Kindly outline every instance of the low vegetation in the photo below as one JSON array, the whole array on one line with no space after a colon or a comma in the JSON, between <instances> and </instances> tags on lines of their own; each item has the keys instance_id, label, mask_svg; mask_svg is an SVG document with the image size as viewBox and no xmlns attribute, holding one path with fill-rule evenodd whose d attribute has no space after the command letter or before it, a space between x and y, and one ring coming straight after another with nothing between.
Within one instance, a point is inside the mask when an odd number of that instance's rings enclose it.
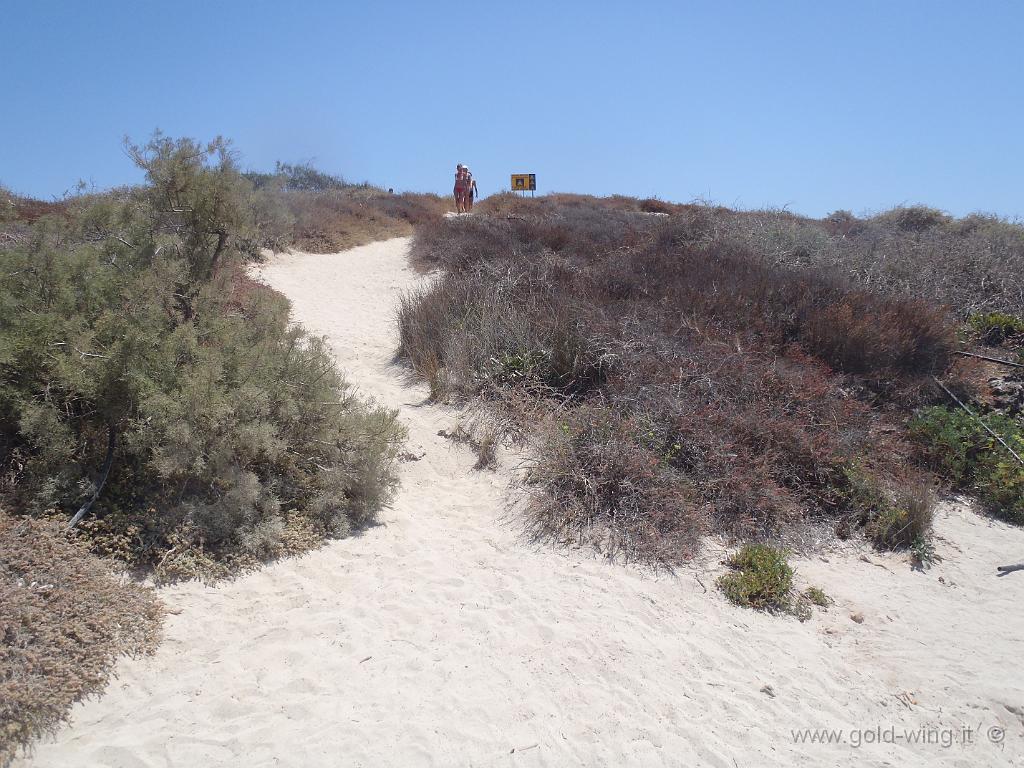
<instances>
[{"instance_id":1,"label":"low vegetation","mask_svg":"<svg viewBox=\"0 0 1024 768\"><path fill-rule=\"evenodd\" d=\"M861 462L854 462L844 468L849 507L859 513L858 524L863 525L868 539L880 550L905 550L930 537L936 500L933 489L920 478L902 476L887 484L879 484L877 480L863 471Z\"/></svg>"},{"instance_id":2,"label":"low vegetation","mask_svg":"<svg viewBox=\"0 0 1024 768\"><path fill-rule=\"evenodd\" d=\"M450 207L447 199L431 194L393 194L384 189L366 184L352 184L339 177L328 175L308 165L293 165L278 163L274 173L249 172L244 176L254 186L253 209L260 224L264 240L271 248L294 247L307 252L329 253L392 237L412 235L414 226L439 217Z\"/></svg>"},{"instance_id":3,"label":"low vegetation","mask_svg":"<svg viewBox=\"0 0 1024 768\"><path fill-rule=\"evenodd\" d=\"M867 218L841 211L817 221L778 211L737 212L711 206L559 194L531 200L508 194L482 200L474 220L431 220L418 227L412 257L424 271L441 268L431 286L405 299L399 315L400 352L430 384L433 396L482 403L506 432L532 444L529 521L538 538L593 544L609 555L667 565L687 558L708 531L743 538L774 537L807 522L829 525L842 537L858 531L879 548L906 550L920 563L934 557L930 534L935 497L930 470L977 494L994 513L1019 522L1019 466L986 435L922 428L951 402L934 377L967 402L983 395L986 365L954 354L967 341L1016 345L1024 308L1018 275L1024 272L1024 227L995 217L975 215L960 219L920 206L900 208ZM1020 413L991 414L996 430L1014 444L1021 429ZM970 469L957 469L968 454Z\"/></svg>"},{"instance_id":4,"label":"low vegetation","mask_svg":"<svg viewBox=\"0 0 1024 768\"><path fill-rule=\"evenodd\" d=\"M111 566L87 552L82 545L69 540L59 525L49 521L16 518L0 512L0 765L6 765L18 748L27 746L33 738L51 732L66 719L72 704L100 692L111 675L115 660L122 654L134 655L153 651L159 638L162 614L152 591L112 575Z\"/></svg>"},{"instance_id":5,"label":"low vegetation","mask_svg":"<svg viewBox=\"0 0 1024 768\"><path fill-rule=\"evenodd\" d=\"M326 252L415 231L413 259L422 270L439 270L427 287L403 298L399 314L400 354L429 382L433 399L472 401L480 418L451 436L477 450L480 470L493 465L498 445L510 438L530 443L528 520L537 539L595 546L610 557L669 567L690 557L708 532L744 542L719 586L737 604L798 613L829 601L819 589L795 596L784 550L769 545L812 525L908 552L922 565L931 561L932 477L914 462L977 494L994 513L1024 524L1024 473L976 422L945 405L933 375L969 400L978 372L954 357L963 323L984 344L1016 344L1021 335L1024 229L994 217L955 219L922 206L862 218L840 211L819 222L778 211L744 212L651 199L497 195L481 202L474 218L443 219L448 201L433 195L397 195L299 166L279 164L273 173L240 173L226 143L157 138L128 150L147 175L145 185L44 203L0 191L0 502L0 591L2 736L0 757L60 722L73 702L100 690L118 654L149 651L158 635L159 611L150 593L117 575L113 560L163 579L221 577L370 525L396 485L395 460L404 436L395 414L351 393L322 340L289 323L286 299L246 277L245 266L268 248ZM991 412L985 422L1022 453L1024 433L1019 416Z\"/></svg>"},{"instance_id":6,"label":"low vegetation","mask_svg":"<svg viewBox=\"0 0 1024 768\"><path fill-rule=\"evenodd\" d=\"M509 194L493 196L482 201L478 209L497 215L557 215L568 208L594 208L623 213L657 212L670 214L676 220L695 219L707 223L703 238L744 248L758 254L766 263L785 268L825 268L871 291L904 298L911 297L948 308L962 320L976 314L1000 313L1024 319L1024 296L1019 275L1024 274L1024 226L993 215L974 214L958 219L926 206L904 206L872 216L858 217L847 211L837 211L818 221L781 210L737 211L714 205L676 204L617 196L597 199L579 195L552 195L532 200Z\"/></svg>"},{"instance_id":7,"label":"low vegetation","mask_svg":"<svg viewBox=\"0 0 1024 768\"><path fill-rule=\"evenodd\" d=\"M823 608L827 608L833 602L821 588L815 586L811 586L804 590L803 595L812 605Z\"/></svg>"},{"instance_id":8,"label":"low vegetation","mask_svg":"<svg viewBox=\"0 0 1024 768\"><path fill-rule=\"evenodd\" d=\"M1024 467L977 420L963 410L937 406L923 409L915 416L910 425L911 433L919 441L924 460L955 487L976 494L992 514L1015 524L1024 525ZM1018 456L1024 456L1024 424L1021 419L990 412L981 418L990 430L1001 437Z\"/></svg>"},{"instance_id":9,"label":"low vegetation","mask_svg":"<svg viewBox=\"0 0 1024 768\"><path fill-rule=\"evenodd\" d=\"M968 321L970 326L987 345L997 346L1008 340L1024 337L1024 319L1019 318L1012 315L1000 312L991 312L980 314L973 314Z\"/></svg>"},{"instance_id":10,"label":"low vegetation","mask_svg":"<svg viewBox=\"0 0 1024 768\"><path fill-rule=\"evenodd\" d=\"M731 602L744 607L780 612L788 611L792 608L793 570L789 565L784 551L765 544L747 544L729 558L728 564L733 571L721 576L717 584Z\"/></svg>"},{"instance_id":11,"label":"low vegetation","mask_svg":"<svg viewBox=\"0 0 1024 768\"><path fill-rule=\"evenodd\" d=\"M787 267L719 232L722 214L700 207L674 207L670 216L650 216L618 199L600 202L565 196L533 202L501 196L481 202L492 216L429 222L418 229L412 256L422 269L443 268L428 288L406 298L399 313L400 352L430 383L434 395L486 403L508 431L533 442L535 461L529 473L531 526L538 538L593 544L611 556L669 565L688 558L708 531L744 538L776 536L807 522L832 522L842 533L867 524L878 511L860 506L846 469L865 455L860 471L878 488L894 488L921 480L908 465L914 451L899 423L903 411L939 397L929 377L951 369L957 322L944 309L919 300L870 291L838 271L820 266Z\"/></svg>"}]
</instances>

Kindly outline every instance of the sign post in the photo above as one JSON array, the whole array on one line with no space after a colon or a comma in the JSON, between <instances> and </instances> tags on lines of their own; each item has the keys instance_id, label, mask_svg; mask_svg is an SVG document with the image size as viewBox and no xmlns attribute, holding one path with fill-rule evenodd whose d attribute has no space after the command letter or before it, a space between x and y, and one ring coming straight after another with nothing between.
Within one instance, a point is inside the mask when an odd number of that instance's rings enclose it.
<instances>
[{"instance_id":1,"label":"sign post","mask_svg":"<svg viewBox=\"0 0 1024 768\"><path fill-rule=\"evenodd\" d=\"M511 174L511 188L513 192L524 192L529 191L535 194L536 188L536 174Z\"/></svg>"}]
</instances>

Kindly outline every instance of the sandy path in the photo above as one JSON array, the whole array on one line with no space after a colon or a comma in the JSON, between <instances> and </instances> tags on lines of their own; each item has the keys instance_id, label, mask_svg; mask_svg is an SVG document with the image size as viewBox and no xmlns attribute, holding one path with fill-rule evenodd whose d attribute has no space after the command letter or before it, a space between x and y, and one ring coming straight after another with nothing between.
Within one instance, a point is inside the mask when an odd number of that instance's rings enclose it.
<instances>
[{"instance_id":1,"label":"sandy path","mask_svg":"<svg viewBox=\"0 0 1024 768\"><path fill-rule=\"evenodd\" d=\"M707 594L690 572L657 578L578 554L526 546L500 518L505 474L472 471L473 455L436 435L457 417L447 409L424 405L426 389L406 386L388 361L396 343L392 315L396 294L418 280L405 264L406 240L397 239L330 256L279 256L262 270L265 280L293 299L295 318L328 337L352 383L400 412L410 431L410 449L424 458L403 465L403 487L380 527L214 589L188 583L161 590L171 609L166 641L151 659L125 661L105 696L76 708L73 724L36 750L35 766L540 766L706 765L726 767L774 765L1019 765L1024 744L1024 572L996 579L995 565L1024 560L1024 533L946 505L938 523L940 563L925 574L911 571L904 558L837 554L796 565L803 584L820 584L838 603L805 623L733 608L704 579ZM896 744L842 744L795 744L791 729L810 728L895 729ZM904 730L935 729L933 739L977 727L971 744L916 746L902 743ZM990 743L987 730L1006 728L1003 744Z\"/></svg>"}]
</instances>

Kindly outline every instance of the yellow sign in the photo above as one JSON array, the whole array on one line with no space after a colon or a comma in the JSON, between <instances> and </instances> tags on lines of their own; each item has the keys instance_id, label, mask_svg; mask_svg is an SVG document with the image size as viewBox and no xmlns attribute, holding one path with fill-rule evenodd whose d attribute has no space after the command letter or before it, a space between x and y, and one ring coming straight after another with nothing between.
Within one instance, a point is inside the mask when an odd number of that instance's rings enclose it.
<instances>
[{"instance_id":1,"label":"yellow sign","mask_svg":"<svg viewBox=\"0 0 1024 768\"><path fill-rule=\"evenodd\" d=\"M511 174L511 187L512 191L536 191L536 174Z\"/></svg>"}]
</instances>

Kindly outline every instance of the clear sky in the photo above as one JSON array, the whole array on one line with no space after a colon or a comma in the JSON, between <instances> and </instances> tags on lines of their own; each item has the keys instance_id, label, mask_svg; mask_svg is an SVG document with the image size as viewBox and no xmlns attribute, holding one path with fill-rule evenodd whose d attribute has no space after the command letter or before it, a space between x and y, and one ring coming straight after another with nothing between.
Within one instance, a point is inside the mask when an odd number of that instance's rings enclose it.
<instances>
[{"instance_id":1,"label":"clear sky","mask_svg":"<svg viewBox=\"0 0 1024 768\"><path fill-rule=\"evenodd\" d=\"M919 201L961 214L977 210L1024 217L1024 2L807 1L715 2L531 2L327 2L241 0L109 1L0 0L0 182L20 193L50 198L85 180L100 189L140 179L120 147L124 135L143 141L157 127L172 136L231 138L246 169L271 169L275 161L311 161L326 171L402 190L449 192L455 163L471 165L483 195L508 187L511 172L536 172L540 191L619 193L684 201L699 198L742 208L773 206L818 216L841 207L858 213Z\"/></svg>"}]
</instances>

